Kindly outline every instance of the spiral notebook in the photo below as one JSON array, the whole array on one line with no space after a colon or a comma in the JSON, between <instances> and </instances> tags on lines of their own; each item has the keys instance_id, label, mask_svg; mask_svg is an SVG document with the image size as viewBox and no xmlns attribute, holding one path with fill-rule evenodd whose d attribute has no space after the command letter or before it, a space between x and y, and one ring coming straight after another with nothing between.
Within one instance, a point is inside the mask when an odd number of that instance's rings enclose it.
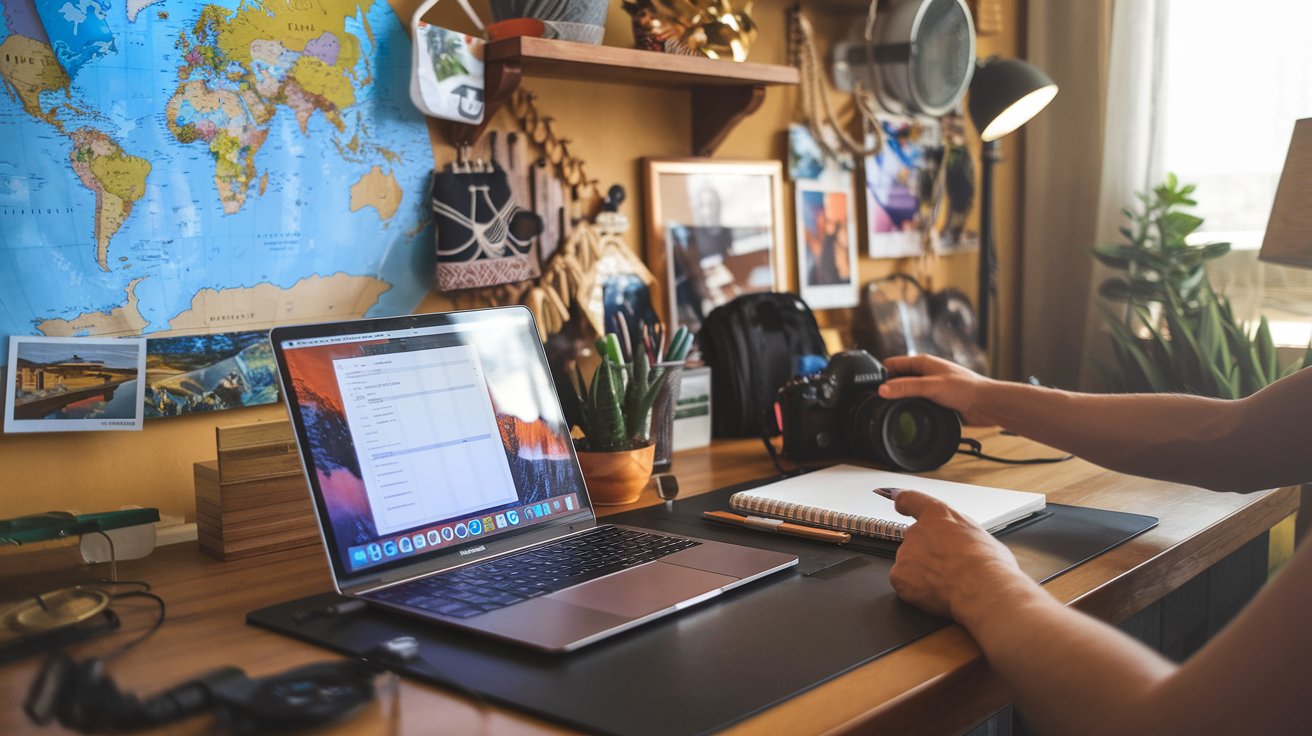
<instances>
[{"instance_id":1,"label":"spiral notebook","mask_svg":"<svg viewBox=\"0 0 1312 736\"><path fill-rule=\"evenodd\" d=\"M874 488L887 487L912 489L934 496L990 531L995 531L1044 509L1047 502L1043 494L972 485L847 465L834 466L734 494L730 499L731 508L739 511L853 533L888 541L901 541L903 531L915 520L895 512L893 502L872 492Z\"/></svg>"}]
</instances>

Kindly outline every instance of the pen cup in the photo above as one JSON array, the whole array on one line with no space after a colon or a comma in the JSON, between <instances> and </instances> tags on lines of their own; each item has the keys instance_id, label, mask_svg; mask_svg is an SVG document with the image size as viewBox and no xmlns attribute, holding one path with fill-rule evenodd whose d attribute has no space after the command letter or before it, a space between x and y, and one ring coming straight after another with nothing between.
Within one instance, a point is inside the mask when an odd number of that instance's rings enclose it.
<instances>
[{"instance_id":1,"label":"pen cup","mask_svg":"<svg viewBox=\"0 0 1312 736\"><path fill-rule=\"evenodd\" d=\"M653 404L650 420L650 433L655 449L653 468L654 473L668 471L672 464L673 423L681 385L684 364L679 361L657 363L657 367L664 368L669 378L658 393Z\"/></svg>"}]
</instances>

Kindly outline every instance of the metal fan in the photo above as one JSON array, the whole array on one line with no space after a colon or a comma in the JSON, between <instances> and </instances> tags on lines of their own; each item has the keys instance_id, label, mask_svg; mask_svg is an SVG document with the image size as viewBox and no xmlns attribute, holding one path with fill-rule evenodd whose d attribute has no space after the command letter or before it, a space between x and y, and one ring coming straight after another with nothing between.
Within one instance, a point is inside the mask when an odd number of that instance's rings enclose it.
<instances>
[{"instance_id":1,"label":"metal fan","mask_svg":"<svg viewBox=\"0 0 1312 736\"><path fill-rule=\"evenodd\" d=\"M976 33L970 12L963 0L895 0L877 17L871 42L839 42L834 46L833 77L838 89L851 92L857 83L876 92L883 106L891 111L939 117L956 109L970 84L976 65Z\"/></svg>"}]
</instances>

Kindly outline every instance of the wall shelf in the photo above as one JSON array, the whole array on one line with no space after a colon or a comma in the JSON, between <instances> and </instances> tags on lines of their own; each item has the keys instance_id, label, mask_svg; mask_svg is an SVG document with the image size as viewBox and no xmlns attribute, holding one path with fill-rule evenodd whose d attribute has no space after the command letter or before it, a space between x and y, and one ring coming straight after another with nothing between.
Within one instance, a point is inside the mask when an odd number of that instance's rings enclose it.
<instances>
[{"instance_id":1,"label":"wall shelf","mask_svg":"<svg viewBox=\"0 0 1312 736\"><path fill-rule=\"evenodd\" d=\"M516 37L490 43L485 48L485 121L479 125L453 124L453 139L458 143L476 143L493 116L510 98L524 76L642 85L690 90L692 95L692 147L694 155L709 156L739 121L759 109L767 86L799 84L799 73L794 67L746 62L741 63L615 47L584 44L531 37Z\"/></svg>"}]
</instances>

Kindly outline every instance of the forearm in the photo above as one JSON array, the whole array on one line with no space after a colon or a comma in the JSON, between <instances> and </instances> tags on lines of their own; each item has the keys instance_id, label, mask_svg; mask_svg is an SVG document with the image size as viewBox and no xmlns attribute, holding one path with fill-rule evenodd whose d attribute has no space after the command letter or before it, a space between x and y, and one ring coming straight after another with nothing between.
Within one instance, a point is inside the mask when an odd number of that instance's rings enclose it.
<instances>
[{"instance_id":1,"label":"forearm","mask_svg":"<svg viewBox=\"0 0 1312 736\"><path fill-rule=\"evenodd\" d=\"M1224 490L1252 490L1258 487L1253 471L1252 438L1245 436L1244 408L1237 402L1174 394L1083 394L1013 383L993 382L981 393L979 410L993 422L1015 432L1116 471Z\"/></svg>"},{"instance_id":2,"label":"forearm","mask_svg":"<svg viewBox=\"0 0 1312 736\"><path fill-rule=\"evenodd\" d=\"M1144 712L1152 709L1150 695L1175 672L1176 666L1117 630L1061 605L1034 583L1024 578L953 613L979 643L994 670L1009 686L1017 707L1041 734L1079 734L1136 733Z\"/></svg>"},{"instance_id":3,"label":"forearm","mask_svg":"<svg viewBox=\"0 0 1312 736\"><path fill-rule=\"evenodd\" d=\"M1312 369L1305 368L1243 399L1230 401L1176 394L1085 394L989 380L976 392L974 413L985 420L1118 471L1196 485L1216 490L1251 491L1312 481L1312 456L1306 450L1306 438L1312 435Z\"/></svg>"}]
</instances>

